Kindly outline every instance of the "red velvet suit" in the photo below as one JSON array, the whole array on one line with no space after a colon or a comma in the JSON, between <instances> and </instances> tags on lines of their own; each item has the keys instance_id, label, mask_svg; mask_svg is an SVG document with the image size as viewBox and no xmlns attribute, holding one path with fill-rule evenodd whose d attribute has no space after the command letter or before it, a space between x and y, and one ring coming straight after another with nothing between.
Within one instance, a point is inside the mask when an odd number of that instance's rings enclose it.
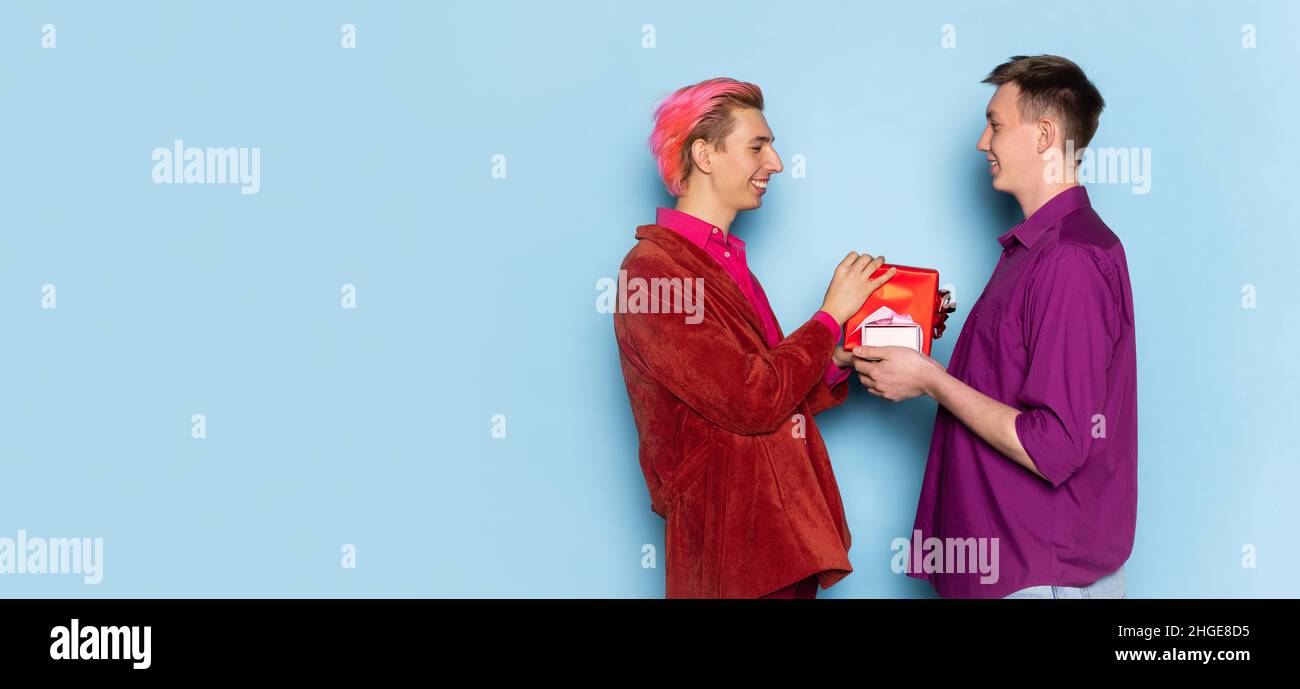
<instances>
[{"instance_id":1,"label":"red velvet suit","mask_svg":"<svg viewBox=\"0 0 1300 689\"><path fill-rule=\"evenodd\" d=\"M828 389L822 378L837 340L828 328L812 318L773 348L766 344L758 315L723 268L700 248L678 234L654 224L637 227L637 243L621 264L628 278L704 278L703 321L691 325L681 313L614 313L614 324L623 372L640 441L639 461L650 492L652 510L665 519L666 597L759 597L814 574L824 589L853 571L847 556L851 540L833 470L812 415L843 402L847 394L847 382ZM802 415L804 433L800 436L797 415Z\"/></svg>"}]
</instances>

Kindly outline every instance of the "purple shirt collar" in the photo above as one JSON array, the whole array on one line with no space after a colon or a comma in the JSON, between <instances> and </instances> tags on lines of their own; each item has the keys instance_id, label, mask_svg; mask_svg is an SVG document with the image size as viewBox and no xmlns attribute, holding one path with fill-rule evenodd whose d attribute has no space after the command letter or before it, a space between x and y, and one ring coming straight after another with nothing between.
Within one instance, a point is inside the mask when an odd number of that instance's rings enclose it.
<instances>
[{"instance_id":1,"label":"purple shirt collar","mask_svg":"<svg viewBox=\"0 0 1300 689\"><path fill-rule=\"evenodd\" d=\"M1005 248L1010 246L1013 240L1017 240L1027 248L1031 248L1047 229L1051 227L1068 213L1083 207L1090 207L1090 200L1084 187L1076 185L1061 192L1049 200L1029 217L999 237L998 241Z\"/></svg>"}]
</instances>

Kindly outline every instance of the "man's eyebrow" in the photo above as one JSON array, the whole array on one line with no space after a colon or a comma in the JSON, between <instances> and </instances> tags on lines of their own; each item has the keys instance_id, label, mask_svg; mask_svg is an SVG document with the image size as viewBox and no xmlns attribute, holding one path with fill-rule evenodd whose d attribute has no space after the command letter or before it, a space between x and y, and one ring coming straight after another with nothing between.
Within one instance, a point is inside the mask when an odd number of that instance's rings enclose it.
<instances>
[{"instance_id":1,"label":"man's eyebrow","mask_svg":"<svg viewBox=\"0 0 1300 689\"><path fill-rule=\"evenodd\" d=\"M774 135L771 137L759 135L752 138L749 143L774 143L775 139Z\"/></svg>"},{"instance_id":2,"label":"man's eyebrow","mask_svg":"<svg viewBox=\"0 0 1300 689\"><path fill-rule=\"evenodd\" d=\"M990 121L992 121L997 118L995 118L994 114L990 108L990 110L986 110L986 119Z\"/></svg>"}]
</instances>

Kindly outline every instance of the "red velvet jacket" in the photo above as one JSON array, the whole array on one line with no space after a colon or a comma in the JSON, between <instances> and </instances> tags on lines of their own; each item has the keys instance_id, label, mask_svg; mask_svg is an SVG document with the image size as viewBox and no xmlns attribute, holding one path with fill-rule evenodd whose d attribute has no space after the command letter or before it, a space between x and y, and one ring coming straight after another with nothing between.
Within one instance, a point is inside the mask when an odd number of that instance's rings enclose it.
<instances>
[{"instance_id":1,"label":"red velvet jacket","mask_svg":"<svg viewBox=\"0 0 1300 689\"><path fill-rule=\"evenodd\" d=\"M845 401L847 381L828 390L822 376L837 341L824 325L811 319L771 349L765 344L760 318L722 267L701 249L667 228L646 224L636 229L638 242L621 264L628 280L660 278L704 279L703 320L694 324L661 301L657 313L629 313L617 308L613 319L622 368L639 436L639 460L650 492L652 510L665 519L666 597L758 597L815 574L825 589L853 571L847 556L851 541L835 476L812 415Z\"/></svg>"}]
</instances>

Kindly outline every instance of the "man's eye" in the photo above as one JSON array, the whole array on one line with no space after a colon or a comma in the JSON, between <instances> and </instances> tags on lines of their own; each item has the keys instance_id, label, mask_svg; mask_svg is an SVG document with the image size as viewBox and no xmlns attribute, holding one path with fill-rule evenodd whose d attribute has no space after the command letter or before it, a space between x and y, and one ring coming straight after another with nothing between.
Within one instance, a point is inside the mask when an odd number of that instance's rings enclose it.
<instances>
[{"instance_id":1,"label":"man's eye","mask_svg":"<svg viewBox=\"0 0 1300 689\"><path fill-rule=\"evenodd\" d=\"M754 147L751 147L751 150L757 152L761 151L762 146L758 146Z\"/></svg>"}]
</instances>

